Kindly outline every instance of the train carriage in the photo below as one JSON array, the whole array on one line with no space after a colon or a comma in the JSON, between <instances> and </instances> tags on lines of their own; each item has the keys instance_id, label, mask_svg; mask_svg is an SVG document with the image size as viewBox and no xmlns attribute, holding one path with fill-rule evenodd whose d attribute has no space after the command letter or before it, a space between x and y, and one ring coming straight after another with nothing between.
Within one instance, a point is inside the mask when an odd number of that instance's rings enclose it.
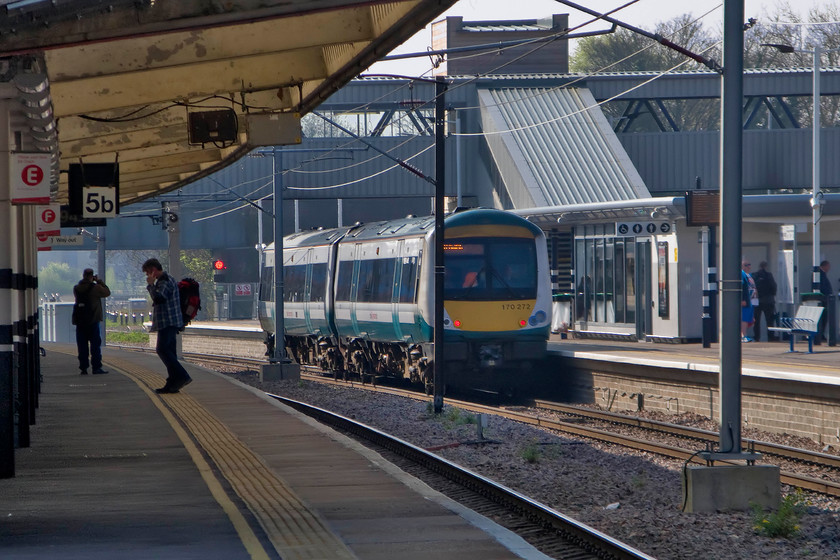
<instances>
[{"instance_id":1,"label":"train carriage","mask_svg":"<svg viewBox=\"0 0 840 560\"><path fill-rule=\"evenodd\" d=\"M430 386L433 377L434 273L434 217L410 218L297 234L284 238L284 292L285 342L290 355L300 362L316 364L369 379L379 376L404 377ZM478 209L450 213L444 220L445 286L444 292L445 366L447 385L504 391L516 384L518 375L544 356L549 331L551 294L545 237L540 229L518 216L498 210ZM264 330L273 334L274 326L270 310L273 296L269 287L273 273L273 258L266 258L259 307ZM266 254L273 257L272 245Z\"/></svg>"},{"instance_id":2,"label":"train carriage","mask_svg":"<svg viewBox=\"0 0 840 560\"><path fill-rule=\"evenodd\" d=\"M284 300L284 323L286 335L287 352L299 363L316 363L328 369L341 368L341 362L333 350L336 346L333 306L333 282L335 259L338 242L350 228L338 228L297 233L284 238L283 270ZM274 315L274 280L275 254L272 243L265 253L261 274L259 312L261 326L266 333L270 333L269 353L273 353L275 324Z\"/></svg>"}]
</instances>

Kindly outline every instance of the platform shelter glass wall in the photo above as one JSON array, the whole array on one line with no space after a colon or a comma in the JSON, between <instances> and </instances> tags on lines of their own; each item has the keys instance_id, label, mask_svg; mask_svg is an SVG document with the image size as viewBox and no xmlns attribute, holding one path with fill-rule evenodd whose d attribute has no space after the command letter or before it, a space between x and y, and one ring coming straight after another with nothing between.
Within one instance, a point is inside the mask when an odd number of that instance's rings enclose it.
<instances>
[{"instance_id":1,"label":"platform shelter glass wall","mask_svg":"<svg viewBox=\"0 0 840 560\"><path fill-rule=\"evenodd\" d=\"M613 225L585 226L584 237L575 237L575 279L576 283L575 304L575 320L582 323L636 324L636 251L635 238L616 237L606 234L605 230L615 230Z\"/></svg>"}]
</instances>

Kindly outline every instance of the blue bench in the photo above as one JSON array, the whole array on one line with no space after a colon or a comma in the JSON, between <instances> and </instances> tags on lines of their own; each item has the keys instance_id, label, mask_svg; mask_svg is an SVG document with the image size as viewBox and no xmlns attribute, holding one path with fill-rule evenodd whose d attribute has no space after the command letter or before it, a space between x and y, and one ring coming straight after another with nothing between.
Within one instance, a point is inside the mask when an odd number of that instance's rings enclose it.
<instances>
[{"instance_id":1,"label":"blue bench","mask_svg":"<svg viewBox=\"0 0 840 560\"><path fill-rule=\"evenodd\" d=\"M815 335L818 334L819 321L825 308L817 306L801 305L797 310L794 317L785 317L780 320L780 325L776 327L768 327L768 331L780 332L789 334L790 340L790 352L795 352L794 347L795 337L797 334L806 335L809 346L808 352L813 354L813 340Z\"/></svg>"}]
</instances>

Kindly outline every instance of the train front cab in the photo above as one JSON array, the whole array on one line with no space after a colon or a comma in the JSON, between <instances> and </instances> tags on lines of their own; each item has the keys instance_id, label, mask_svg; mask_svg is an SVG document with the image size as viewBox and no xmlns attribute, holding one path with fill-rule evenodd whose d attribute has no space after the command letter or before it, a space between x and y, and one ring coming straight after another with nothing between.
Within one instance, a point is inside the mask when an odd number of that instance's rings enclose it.
<instances>
[{"instance_id":1,"label":"train front cab","mask_svg":"<svg viewBox=\"0 0 840 560\"><path fill-rule=\"evenodd\" d=\"M540 229L511 215L492 212L485 214L477 213L452 216L447 220L444 245L445 262L444 315L445 341L444 357L448 379L455 377L471 387L492 390L507 390L517 385L545 355L549 326L551 292L545 236Z\"/></svg>"}]
</instances>

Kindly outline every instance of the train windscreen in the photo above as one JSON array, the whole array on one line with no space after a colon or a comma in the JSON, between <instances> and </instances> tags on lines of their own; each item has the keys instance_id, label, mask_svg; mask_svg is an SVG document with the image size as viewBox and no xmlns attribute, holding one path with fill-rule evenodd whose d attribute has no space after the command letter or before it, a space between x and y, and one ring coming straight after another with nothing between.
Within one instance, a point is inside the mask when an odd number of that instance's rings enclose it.
<instances>
[{"instance_id":1,"label":"train windscreen","mask_svg":"<svg viewBox=\"0 0 840 560\"><path fill-rule=\"evenodd\" d=\"M517 299L535 299L537 290L537 266L536 247L533 239L499 238L477 238L448 239L444 244L445 263L445 279L444 298L450 300L493 301Z\"/></svg>"}]
</instances>

